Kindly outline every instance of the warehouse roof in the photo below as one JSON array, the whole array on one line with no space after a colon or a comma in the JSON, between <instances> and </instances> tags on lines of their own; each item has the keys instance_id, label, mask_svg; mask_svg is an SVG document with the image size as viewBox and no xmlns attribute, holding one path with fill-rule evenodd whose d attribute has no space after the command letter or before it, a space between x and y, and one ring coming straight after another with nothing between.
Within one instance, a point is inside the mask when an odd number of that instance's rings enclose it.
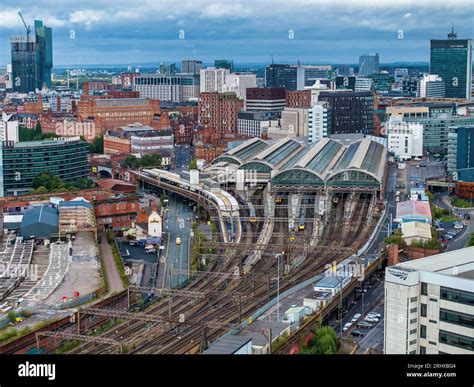
<instances>
[{"instance_id":1,"label":"warehouse roof","mask_svg":"<svg viewBox=\"0 0 474 387\"><path fill-rule=\"evenodd\" d=\"M232 335L228 335L220 338L213 343L207 350L202 353L205 354L233 354L250 342L252 341L252 337L247 337Z\"/></svg>"},{"instance_id":2,"label":"warehouse roof","mask_svg":"<svg viewBox=\"0 0 474 387\"><path fill-rule=\"evenodd\" d=\"M409 201L397 202L397 219L401 219L405 217L422 217L431 218L431 211L430 207L429 202L423 201L417 201L407 200Z\"/></svg>"},{"instance_id":3,"label":"warehouse roof","mask_svg":"<svg viewBox=\"0 0 474 387\"><path fill-rule=\"evenodd\" d=\"M25 212L21 224L20 229L33 225L38 224L42 224L49 225L54 227L58 227L59 223L59 219L58 210L54 208L49 207L45 205L41 205L33 208Z\"/></svg>"},{"instance_id":4,"label":"warehouse roof","mask_svg":"<svg viewBox=\"0 0 474 387\"><path fill-rule=\"evenodd\" d=\"M432 238L431 231L431 226L427 223L414 221L412 222L402 223L402 232L403 238L419 238L426 239L430 240Z\"/></svg>"}]
</instances>

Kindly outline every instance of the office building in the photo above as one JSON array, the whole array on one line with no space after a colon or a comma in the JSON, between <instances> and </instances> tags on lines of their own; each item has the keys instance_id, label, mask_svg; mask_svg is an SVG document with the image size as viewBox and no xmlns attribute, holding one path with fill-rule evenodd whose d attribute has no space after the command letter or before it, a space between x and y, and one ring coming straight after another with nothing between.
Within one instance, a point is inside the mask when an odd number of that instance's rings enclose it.
<instances>
[{"instance_id":1,"label":"office building","mask_svg":"<svg viewBox=\"0 0 474 387\"><path fill-rule=\"evenodd\" d=\"M264 88L246 88L245 111L281 111L285 108L286 104L286 92L284 88L271 88L268 87Z\"/></svg>"},{"instance_id":2,"label":"office building","mask_svg":"<svg viewBox=\"0 0 474 387\"><path fill-rule=\"evenodd\" d=\"M302 108L307 109L311 106L312 98L311 94L311 90L307 89L308 90L288 91L286 94L286 107L293 108Z\"/></svg>"},{"instance_id":3,"label":"office building","mask_svg":"<svg viewBox=\"0 0 474 387\"><path fill-rule=\"evenodd\" d=\"M468 247L463 249L455 250L398 264L385 269L384 353L392 354L474 354L474 247Z\"/></svg>"},{"instance_id":4,"label":"office building","mask_svg":"<svg viewBox=\"0 0 474 387\"><path fill-rule=\"evenodd\" d=\"M222 92L234 92L237 96L239 98L243 100L246 98L246 90L249 88L256 88L256 75L251 73L231 73L226 75L224 84L222 88Z\"/></svg>"},{"instance_id":5,"label":"office building","mask_svg":"<svg viewBox=\"0 0 474 387\"><path fill-rule=\"evenodd\" d=\"M312 107L308 109L308 143L314 143L318 141L332 133L331 124L331 108L329 102L316 102Z\"/></svg>"},{"instance_id":6,"label":"office building","mask_svg":"<svg viewBox=\"0 0 474 387\"><path fill-rule=\"evenodd\" d=\"M354 75L354 68L349 65L345 64L343 64L337 66L337 75L342 76L350 76Z\"/></svg>"},{"instance_id":7,"label":"office building","mask_svg":"<svg viewBox=\"0 0 474 387\"><path fill-rule=\"evenodd\" d=\"M33 92L37 89L42 89L45 84L49 89L52 85L51 80L51 70L53 65L52 50L52 32L51 28L44 26L42 21L35 20L34 25L34 30L26 36L11 36L11 52L12 72L13 90L16 92L26 93Z\"/></svg>"},{"instance_id":8,"label":"office building","mask_svg":"<svg viewBox=\"0 0 474 387\"><path fill-rule=\"evenodd\" d=\"M201 93L201 97L199 103L199 123L203 125L206 128L212 129L218 133L224 134L227 133L236 133L237 127L238 113L244 108L244 102L235 95L235 93Z\"/></svg>"},{"instance_id":9,"label":"office building","mask_svg":"<svg viewBox=\"0 0 474 387\"><path fill-rule=\"evenodd\" d=\"M279 126L279 122L281 117L281 112L277 111L257 111L259 112L240 111L238 114L238 118L237 131L238 133L248 137L261 137L265 128Z\"/></svg>"},{"instance_id":10,"label":"office building","mask_svg":"<svg viewBox=\"0 0 474 387\"><path fill-rule=\"evenodd\" d=\"M371 78L363 76L357 76L355 82L354 91L359 92L371 91L372 93L375 89L374 86L374 82Z\"/></svg>"},{"instance_id":11,"label":"office building","mask_svg":"<svg viewBox=\"0 0 474 387\"><path fill-rule=\"evenodd\" d=\"M82 121L93 120L95 127L96 135L102 134L105 130L136 123L140 123L144 125L152 125L155 117L161 115L160 100L140 98L126 98L88 99L86 98L78 102L78 116Z\"/></svg>"},{"instance_id":12,"label":"office building","mask_svg":"<svg viewBox=\"0 0 474 387\"><path fill-rule=\"evenodd\" d=\"M392 76L386 71L382 72L373 73L366 76L370 79L374 82L373 83L375 89L378 94L387 94L391 91L393 80Z\"/></svg>"},{"instance_id":13,"label":"office building","mask_svg":"<svg viewBox=\"0 0 474 387\"><path fill-rule=\"evenodd\" d=\"M448 34L448 39L435 40L431 40L430 55L430 74L437 74L445 83L445 96L448 98L458 98L471 99L472 67L472 41L469 39L457 39L457 34L453 31Z\"/></svg>"},{"instance_id":14,"label":"office building","mask_svg":"<svg viewBox=\"0 0 474 387\"><path fill-rule=\"evenodd\" d=\"M202 61L194 60L182 60L181 69L181 73L190 74L200 74L200 71L203 67L203 63Z\"/></svg>"},{"instance_id":15,"label":"office building","mask_svg":"<svg viewBox=\"0 0 474 387\"><path fill-rule=\"evenodd\" d=\"M474 124L467 126L461 126L451 127L448 137L448 162L447 169L449 177L457 181L474 182Z\"/></svg>"},{"instance_id":16,"label":"office building","mask_svg":"<svg viewBox=\"0 0 474 387\"><path fill-rule=\"evenodd\" d=\"M473 125L474 123L474 116L468 116L464 117L458 116L445 116L440 117L426 118L421 119L413 118L408 118L404 121L411 122L415 122L421 124L423 127L423 145L425 150L436 152L446 152L448 148L448 139L450 127L456 126Z\"/></svg>"},{"instance_id":17,"label":"office building","mask_svg":"<svg viewBox=\"0 0 474 387\"><path fill-rule=\"evenodd\" d=\"M298 90L298 66L291 66L287 64L270 64L265 69L265 84L267 88L283 88L289 91ZM301 66L299 72L303 74ZM300 84L303 78L302 79L300 74ZM305 86L303 85L299 88L301 89Z\"/></svg>"},{"instance_id":18,"label":"office building","mask_svg":"<svg viewBox=\"0 0 474 387\"><path fill-rule=\"evenodd\" d=\"M379 57L378 53L374 54L366 55L361 55L359 58L359 69L358 74L361 75L370 75L374 73L379 73Z\"/></svg>"},{"instance_id":19,"label":"office building","mask_svg":"<svg viewBox=\"0 0 474 387\"><path fill-rule=\"evenodd\" d=\"M160 65L159 72L161 75L175 75L177 71L176 69L176 65L174 63L172 64L165 64L161 63Z\"/></svg>"},{"instance_id":20,"label":"office building","mask_svg":"<svg viewBox=\"0 0 474 387\"><path fill-rule=\"evenodd\" d=\"M335 85L336 89L349 89L353 91L355 91L356 83L356 76L336 76L335 79ZM371 88L367 88L363 90L360 91L365 91L370 89Z\"/></svg>"},{"instance_id":21,"label":"office building","mask_svg":"<svg viewBox=\"0 0 474 387\"><path fill-rule=\"evenodd\" d=\"M303 90L306 86L310 86L314 84L318 79L327 79L331 77L333 72L332 66L328 65L321 65L317 66L313 65L302 65L298 62L296 66L297 72L297 90Z\"/></svg>"},{"instance_id":22,"label":"office building","mask_svg":"<svg viewBox=\"0 0 474 387\"><path fill-rule=\"evenodd\" d=\"M281 114L281 130L277 133L273 133L272 138L293 137L304 137L308 136L309 108L285 107Z\"/></svg>"},{"instance_id":23,"label":"office building","mask_svg":"<svg viewBox=\"0 0 474 387\"><path fill-rule=\"evenodd\" d=\"M394 71L394 79L395 83L402 83L403 81L404 80L409 78L409 72L407 68L396 68Z\"/></svg>"},{"instance_id":24,"label":"office building","mask_svg":"<svg viewBox=\"0 0 474 387\"><path fill-rule=\"evenodd\" d=\"M136 124L122 127L107 132L104 136L104 154L122 153L131 154L138 154L142 155L150 153L156 153L164 149L173 150L174 146L174 137L171 129L157 130L145 125Z\"/></svg>"},{"instance_id":25,"label":"office building","mask_svg":"<svg viewBox=\"0 0 474 387\"><path fill-rule=\"evenodd\" d=\"M1 141L7 141L15 143L19 141L19 137L18 120L13 120L13 114L7 114L3 111L0 120L0 125Z\"/></svg>"},{"instance_id":26,"label":"office building","mask_svg":"<svg viewBox=\"0 0 474 387\"><path fill-rule=\"evenodd\" d=\"M410 123L402 121L399 116L396 118L392 118L386 122L386 130L388 150L394 154L397 159L402 160L407 160L416 157L423 157L423 125L416 123Z\"/></svg>"},{"instance_id":27,"label":"office building","mask_svg":"<svg viewBox=\"0 0 474 387\"><path fill-rule=\"evenodd\" d=\"M319 101L324 101L328 102L331 108L331 133L337 134L340 133L355 133L374 134L374 98L372 93L368 92L332 91L321 91L319 94Z\"/></svg>"},{"instance_id":28,"label":"office building","mask_svg":"<svg viewBox=\"0 0 474 387\"><path fill-rule=\"evenodd\" d=\"M419 80L417 96L421 98L445 98L445 84L444 80L435 74L426 74Z\"/></svg>"},{"instance_id":29,"label":"office building","mask_svg":"<svg viewBox=\"0 0 474 387\"><path fill-rule=\"evenodd\" d=\"M234 72L234 64L233 60L226 60L220 59L222 60L215 60L214 65L215 68L220 69L225 69L229 70L230 74Z\"/></svg>"},{"instance_id":30,"label":"office building","mask_svg":"<svg viewBox=\"0 0 474 387\"><path fill-rule=\"evenodd\" d=\"M133 77L133 90L139 92L141 98L147 98L156 99L163 101L182 102L197 98L199 97L199 92L200 84L198 75L190 74L176 74L172 75L156 74L146 74Z\"/></svg>"},{"instance_id":31,"label":"office building","mask_svg":"<svg viewBox=\"0 0 474 387\"><path fill-rule=\"evenodd\" d=\"M70 138L59 138L51 140L20 142L13 143L12 141L4 142L1 149L2 153L0 159L0 197L24 194L33 189L33 180L40 172L49 172L57 176L65 182L74 182L81 178L85 178L89 175L88 164L88 143L77 137Z\"/></svg>"},{"instance_id":32,"label":"office building","mask_svg":"<svg viewBox=\"0 0 474 387\"><path fill-rule=\"evenodd\" d=\"M220 93L223 92L226 76L230 74L230 70L225 68L219 68L211 67L200 70L200 93L211 93L216 92Z\"/></svg>"}]
</instances>

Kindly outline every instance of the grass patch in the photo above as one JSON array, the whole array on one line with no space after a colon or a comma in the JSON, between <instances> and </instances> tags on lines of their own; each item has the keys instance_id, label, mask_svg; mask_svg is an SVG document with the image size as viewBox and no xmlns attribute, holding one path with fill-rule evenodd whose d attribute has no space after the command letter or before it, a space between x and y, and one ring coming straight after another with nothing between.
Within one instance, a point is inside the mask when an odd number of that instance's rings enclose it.
<instances>
[{"instance_id":1,"label":"grass patch","mask_svg":"<svg viewBox=\"0 0 474 387\"><path fill-rule=\"evenodd\" d=\"M102 249L102 245L99 245L98 248L99 252L99 256L101 268L100 272L102 279L102 283L107 292L109 291L109 285L108 280L105 269L105 263L104 261Z\"/></svg>"},{"instance_id":2,"label":"grass patch","mask_svg":"<svg viewBox=\"0 0 474 387\"><path fill-rule=\"evenodd\" d=\"M468 247L474 246L474 233L471 233L468 241L467 246Z\"/></svg>"},{"instance_id":3,"label":"grass patch","mask_svg":"<svg viewBox=\"0 0 474 387\"><path fill-rule=\"evenodd\" d=\"M452 206L460 208L465 208L474 207L474 204L471 203L467 200L462 199L457 197L453 197L451 200L451 202Z\"/></svg>"}]
</instances>

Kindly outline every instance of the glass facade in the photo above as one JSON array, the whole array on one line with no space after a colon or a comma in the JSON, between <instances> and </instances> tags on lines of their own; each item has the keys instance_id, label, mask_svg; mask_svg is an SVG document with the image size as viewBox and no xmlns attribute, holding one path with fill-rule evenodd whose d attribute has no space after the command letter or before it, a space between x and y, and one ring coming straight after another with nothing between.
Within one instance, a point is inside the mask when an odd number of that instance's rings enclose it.
<instances>
[{"instance_id":1,"label":"glass facade","mask_svg":"<svg viewBox=\"0 0 474 387\"><path fill-rule=\"evenodd\" d=\"M474 316L454 311L444 309L440 309L440 321L448 322L449 323L464 326L470 328L474 328Z\"/></svg>"},{"instance_id":2,"label":"glass facade","mask_svg":"<svg viewBox=\"0 0 474 387\"><path fill-rule=\"evenodd\" d=\"M440 295L442 299L463 304L474 306L474 293L460 290L453 289L445 287L441 287Z\"/></svg>"},{"instance_id":3,"label":"glass facade","mask_svg":"<svg viewBox=\"0 0 474 387\"><path fill-rule=\"evenodd\" d=\"M27 142L12 144L3 143L2 150L3 195L8 196L29 191L33 188L33 180L40 172L49 172L57 176L62 180L66 182L73 182L81 178L86 178L88 175L88 146L86 142L77 140L78 141L43 141Z\"/></svg>"},{"instance_id":4,"label":"glass facade","mask_svg":"<svg viewBox=\"0 0 474 387\"><path fill-rule=\"evenodd\" d=\"M271 64L265 68L265 81L266 87L279 87L284 88L288 91L293 91L297 90L297 67L286 64Z\"/></svg>"},{"instance_id":5,"label":"glass facade","mask_svg":"<svg viewBox=\"0 0 474 387\"><path fill-rule=\"evenodd\" d=\"M35 20L34 28L30 35L30 41L26 42L26 37L12 37L11 42L11 53L12 69L13 87L14 91L24 93L30 92L42 88L45 83L48 88L52 87L51 76L51 70L53 65L52 44L52 29L43 25L42 21Z\"/></svg>"},{"instance_id":6,"label":"glass facade","mask_svg":"<svg viewBox=\"0 0 474 387\"><path fill-rule=\"evenodd\" d=\"M471 351L474 351L474 338L461 335L445 331L439 330L439 342L457 347Z\"/></svg>"},{"instance_id":7,"label":"glass facade","mask_svg":"<svg viewBox=\"0 0 474 387\"><path fill-rule=\"evenodd\" d=\"M431 40L430 63L430 73L438 75L442 78L445 83L445 96L448 98L470 98L472 77L472 45L470 39L447 39L445 40Z\"/></svg>"}]
</instances>

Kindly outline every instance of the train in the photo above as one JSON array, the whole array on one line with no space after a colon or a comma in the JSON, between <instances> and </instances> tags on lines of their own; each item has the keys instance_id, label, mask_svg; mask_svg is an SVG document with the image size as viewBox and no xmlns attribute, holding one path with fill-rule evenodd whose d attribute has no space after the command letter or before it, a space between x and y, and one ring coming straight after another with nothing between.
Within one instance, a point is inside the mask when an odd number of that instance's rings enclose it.
<instances>
[{"instance_id":1,"label":"train","mask_svg":"<svg viewBox=\"0 0 474 387\"><path fill-rule=\"evenodd\" d=\"M305 228L305 216L303 215L301 215L298 227L299 230L304 230Z\"/></svg>"}]
</instances>

